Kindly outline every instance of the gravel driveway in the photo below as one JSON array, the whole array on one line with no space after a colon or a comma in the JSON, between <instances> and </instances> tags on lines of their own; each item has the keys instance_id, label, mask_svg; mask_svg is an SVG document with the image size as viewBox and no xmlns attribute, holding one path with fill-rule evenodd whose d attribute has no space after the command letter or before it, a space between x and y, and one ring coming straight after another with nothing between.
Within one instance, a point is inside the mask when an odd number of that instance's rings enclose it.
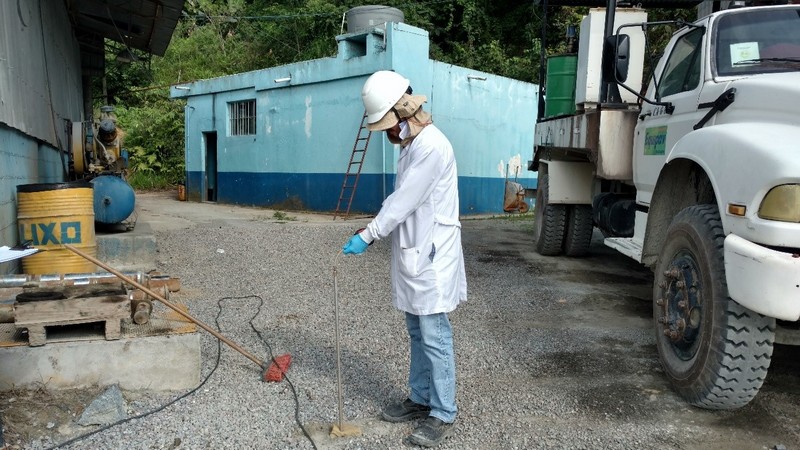
<instances>
[{"instance_id":1,"label":"gravel driveway","mask_svg":"<svg viewBox=\"0 0 800 450\"><path fill-rule=\"evenodd\" d=\"M387 402L404 398L409 351L403 316L389 304L389 244L379 241L362 256L334 257L346 239L368 219L333 220L329 217L176 201L163 194L139 195L140 220L151 223L158 239L158 270L181 279L182 290L174 295L202 320L213 324L218 314L220 331L256 354L267 357L265 344L247 323L251 320L276 355L289 352L294 359L288 376L297 394L298 414L314 445L295 422L296 405L292 385L259 381L259 367L223 345L219 365L201 389L158 412L98 433L63 448L100 449L312 449L390 449L415 448L403 440L414 424L389 424L379 420L379 411ZM749 406L733 412L711 412L689 407L671 391L659 368L652 331L650 297L652 276L638 264L596 243L594 256L580 259L544 258L532 253L530 219L488 218L462 221L469 299L451 314L455 337L459 412L455 433L440 449L771 449L779 443L789 449L800 447L800 350L777 345L770 375L760 394ZM331 439L327 433L337 417L333 266L338 268L345 419L363 429L362 437ZM179 395L125 392L131 416L161 406ZM21 445L26 448L45 448L88 430L66 423ZM214 370L218 344L209 334L202 333L203 378Z\"/></svg>"}]
</instances>

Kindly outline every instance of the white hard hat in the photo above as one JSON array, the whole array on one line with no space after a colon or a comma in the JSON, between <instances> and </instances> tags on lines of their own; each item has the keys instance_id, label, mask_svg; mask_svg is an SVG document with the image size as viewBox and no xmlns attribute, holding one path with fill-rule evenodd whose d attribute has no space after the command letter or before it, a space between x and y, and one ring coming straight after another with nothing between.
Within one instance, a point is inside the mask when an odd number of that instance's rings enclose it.
<instances>
[{"instance_id":1,"label":"white hard hat","mask_svg":"<svg viewBox=\"0 0 800 450\"><path fill-rule=\"evenodd\" d=\"M366 81L362 89L362 98L366 111L368 124L375 124L385 116L397 102L407 90L410 84L409 80L394 72L390 71L378 71L371 75Z\"/></svg>"}]
</instances>

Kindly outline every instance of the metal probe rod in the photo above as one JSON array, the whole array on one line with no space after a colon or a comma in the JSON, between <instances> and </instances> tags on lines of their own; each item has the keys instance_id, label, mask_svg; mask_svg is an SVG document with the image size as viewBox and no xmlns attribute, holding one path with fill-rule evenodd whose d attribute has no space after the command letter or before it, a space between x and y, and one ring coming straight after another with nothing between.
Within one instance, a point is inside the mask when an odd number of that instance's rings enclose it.
<instances>
[{"instance_id":1,"label":"metal probe rod","mask_svg":"<svg viewBox=\"0 0 800 450\"><path fill-rule=\"evenodd\" d=\"M87 254L68 244L61 244L67 249L115 275L122 280L146 293L177 313L199 326L203 329L241 354L257 364L263 369L265 365L264 361L259 359L245 350L237 344L221 334L208 325L178 307L143 285L133 280L116 270Z\"/></svg>"},{"instance_id":2,"label":"metal probe rod","mask_svg":"<svg viewBox=\"0 0 800 450\"><path fill-rule=\"evenodd\" d=\"M343 432L343 402L342 387L341 366L340 343L339 318L338 305L338 295L337 272L335 265L334 265L333 270L334 292L335 332L335 343L337 359L337 385L339 430Z\"/></svg>"}]
</instances>

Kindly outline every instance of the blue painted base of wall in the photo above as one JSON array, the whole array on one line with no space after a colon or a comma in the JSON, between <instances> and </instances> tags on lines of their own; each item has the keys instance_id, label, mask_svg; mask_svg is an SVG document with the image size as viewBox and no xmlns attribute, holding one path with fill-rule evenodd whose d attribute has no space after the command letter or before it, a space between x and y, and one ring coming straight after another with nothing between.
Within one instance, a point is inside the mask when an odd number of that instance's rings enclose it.
<instances>
[{"instance_id":1,"label":"blue painted base of wall","mask_svg":"<svg viewBox=\"0 0 800 450\"><path fill-rule=\"evenodd\" d=\"M341 191L344 174L322 174L222 172L217 175L216 201L222 203L269 207L281 209L301 209L324 212L335 211ZM505 179L499 178L459 177L460 213L464 215L498 213L502 213ZM384 198L391 193L395 175L361 174L351 208L351 213L363 213L374 214L378 212ZM204 191L204 172L187 172L186 183L187 200L192 201L209 201L209 192ZM535 181L533 186L524 186L528 188L535 188ZM341 207L346 208L347 201Z\"/></svg>"},{"instance_id":2,"label":"blue painted base of wall","mask_svg":"<svg viewBox=\"0 0 800 450\"><path fill-rule=\"evenodd\" d=\"M0 123L0 245L16 245L19 241L17 222L17 201L16 194L17 186L26 184L60 182L64 180L64 173L65 155L44 143L20 131ZM19 260L6 263L0 263L0 275L18 273Z\"/></svg>"}]
</instances>

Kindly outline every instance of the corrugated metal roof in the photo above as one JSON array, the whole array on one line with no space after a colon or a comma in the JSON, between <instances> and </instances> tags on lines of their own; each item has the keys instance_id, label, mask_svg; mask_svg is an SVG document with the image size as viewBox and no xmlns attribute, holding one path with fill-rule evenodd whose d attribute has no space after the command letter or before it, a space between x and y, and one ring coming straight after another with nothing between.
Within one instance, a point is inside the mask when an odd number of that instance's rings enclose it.
<instances>
[{"instance_id":1,"label":"corrugated metal roof","mask_svg":"<svg viewBox=\"0 0 800 450\"><path fill-rule=\"evenodd\" d=\"M85 70L103 70L103 39L107 38L121 43L132 49L141 50L161 57L165 52L181 14L185 0L66 0L68 11L81 47L83 66Z\"/></svg>"}]
</instances>

